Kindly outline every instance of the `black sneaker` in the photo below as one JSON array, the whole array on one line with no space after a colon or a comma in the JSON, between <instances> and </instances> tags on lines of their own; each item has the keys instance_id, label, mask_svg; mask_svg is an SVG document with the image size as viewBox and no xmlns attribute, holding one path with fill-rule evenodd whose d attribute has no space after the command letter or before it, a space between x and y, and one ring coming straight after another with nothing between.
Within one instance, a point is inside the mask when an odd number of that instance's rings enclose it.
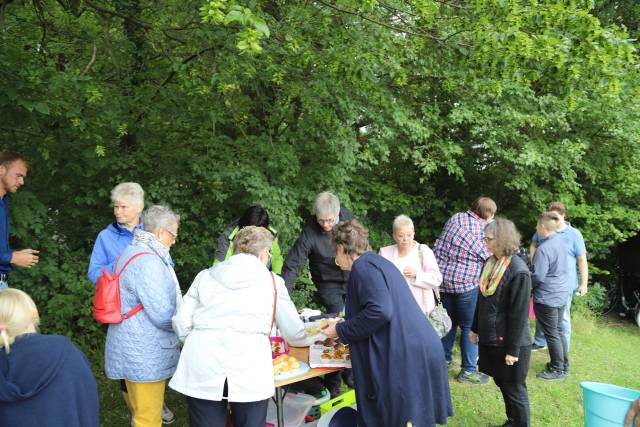
<instances>
[{"instance_id":1,"label":"black sneaker","mask_svg":"<svg viewBox=\"0 0 640 427\"><path fill-rule=\"evenodd\" d=\"M453 360L449 360L447 361L446 362L447 370L450 371L454 369L455 367Z\"/></svg>"},{"instance_id":2,"label":"black sneaker","mask_svg":"<svg viewBox=\"0 0 640 427\"><path fill-rule=\"evenodd\" d=\"M563 369L563 371L568 377L570 373L570 369L569 365L565 365ZM551 362L547 362L547 363L545 366L545 370L552 370Z\"/></svg>"},{"instance_id":3,"label":"black sneaker","mask_svg":"<svg viewBox=\"0 0 640 427\"><path fill-rule=\"evenodd\" d=\"M562 371L554 370L553 369L549 370L545 369L545 370L540 372L536 374L537 377L543 380L550 381L554 381L563 380L567 378L567 374Z\"/></svg>"},{"instance_id":4,"label":"black sneaker","mask_svg":"<svg viewBox=\"0 0 640 427\"><path fill-rule=\"evenodd\" d=\"M463 383L478 384L482 385L483 384L487 384L490 378L486 375L476 371L471 371L461 370L456 377L456 381Z\"/></svg>"},{"instance_id":5,"label":"black sneaker","mask_svg":"<svg viewBox=\"0 0 640 427\"><path fill-rule=\"evenodd\" d=\"M548 349L546 345L539 345L534 343L532 346L532 351L536 351Z\"/></svg>"}]
</instances>

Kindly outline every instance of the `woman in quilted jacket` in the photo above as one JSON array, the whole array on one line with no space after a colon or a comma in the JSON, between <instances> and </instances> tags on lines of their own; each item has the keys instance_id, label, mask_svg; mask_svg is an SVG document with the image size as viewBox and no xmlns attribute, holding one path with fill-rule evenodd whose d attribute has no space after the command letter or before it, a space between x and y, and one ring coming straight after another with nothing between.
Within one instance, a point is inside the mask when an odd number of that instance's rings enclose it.
<instances>
[{"instance_id":1,"label":"woman in quilted jacket","mask_svg":"<svg viewBox=\"0 0 640 427\"><path fill-rule=\"evenodd\" d=\"M120 276L121 308L125 313L142 303L143 309L120 323L109 325L105 351L105 366L107 377L111 379L124 379L134 413L134 427L159 427L162 422L161 417L166 380L174 374L179 357L178 338L172 329L171 321L182 301L180 289L172 264L169 252L178 235L179 217L166 206L152 206L145 213L144 230L136 229L132 243L122 253L119 263L124 266L127 261L138 254L142 254L131 261Z\"/></svg>"}]
</instances>

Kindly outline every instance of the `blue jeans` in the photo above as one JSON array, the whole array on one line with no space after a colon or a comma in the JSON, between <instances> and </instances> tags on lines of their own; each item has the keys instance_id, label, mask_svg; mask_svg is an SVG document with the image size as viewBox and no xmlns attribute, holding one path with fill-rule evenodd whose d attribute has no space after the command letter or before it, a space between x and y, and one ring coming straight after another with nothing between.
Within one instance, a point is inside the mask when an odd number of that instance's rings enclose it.
<instances>
[{"instance_id":1,"label":"blue jeans","mask_svg":"<svg viewBox=\"0 0 640 427\"><path fill-rule=\"evenodd\" d=\"M571 307L573 295L573 290L569 295L566 302L563 314L562 325L565 338L566 342L566 348L567 354L570 350L571 324ZM541 346L548 346L541 326L538 320L536 318L536 327L534 339L534 344Z\"/></svg>"},{"instance_id":2,"label":"blue jeans","mask_svg":"<svg viewBox=\"0 0 640 427\"><path fill-rule=\"evenodd\" d=\"M0 280L0 289L8 288L9 286L8 287L8 282L5 280Z\"/></svg>"},{"instance_id":3,"label":"blue jeans","mask_svg":"<svg viewBox=\"0 0 640 427\"><path fill-rule=\"evenodd\" d=\"M477 367L478 347L470 341L469 333L472 325L479 292L479 287L465 293L457 294L442 293L442 302L452 321L452 328L450 332L441 339L447 362L452 360L452 352L458 325L462 331L460 339L461 357L461 366L462 370L471 371L476 371Z\"/></svg>"}]
</instances>

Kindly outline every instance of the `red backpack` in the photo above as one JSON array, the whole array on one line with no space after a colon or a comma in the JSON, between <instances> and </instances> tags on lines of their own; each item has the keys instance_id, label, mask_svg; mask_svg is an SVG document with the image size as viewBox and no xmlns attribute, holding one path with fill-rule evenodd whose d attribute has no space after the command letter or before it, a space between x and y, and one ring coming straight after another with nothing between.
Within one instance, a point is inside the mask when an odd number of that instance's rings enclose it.
<instances>
[{"instance_id":1,"label":"red backpack","mask_svg":"<svg viewBox=\"0 0 640 427\"><path fill-rule=\"evenodd\" d=\"M119 273L117 273L117 266L119 257L114 266L113 274L109 273L106 268L103 268L102 274L97 280L94 294L93 305L93 316L96 321L105 324L117 324L134 315L143 309L143 305L139 304L128 312L123 314L121 310L120 290L119 279L122 274L131 261L137 257L145 254L154 255L150 252L140 252L131 257L126 263Z\"/></svg>"}]
</instances>

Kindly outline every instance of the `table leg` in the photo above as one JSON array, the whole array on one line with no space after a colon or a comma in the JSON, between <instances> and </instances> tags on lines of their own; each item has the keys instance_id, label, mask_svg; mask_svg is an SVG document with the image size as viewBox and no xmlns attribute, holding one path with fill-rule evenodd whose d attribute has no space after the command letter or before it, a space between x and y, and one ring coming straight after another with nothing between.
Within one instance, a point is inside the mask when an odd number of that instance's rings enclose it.
<instances>
[{"instance_id":1,"label":"table leg","mask_svg":"<svg viewBox=\"0 0 640 427\"><path fill-rule=\"evenodd\" d=\"M276 395L276 400L275 405L276 403L277 419L277 427L285 427L284 421L283 406L283 399L285 391L283 387L276 387L275 391Z\"/></svg>"}]
</instances>

